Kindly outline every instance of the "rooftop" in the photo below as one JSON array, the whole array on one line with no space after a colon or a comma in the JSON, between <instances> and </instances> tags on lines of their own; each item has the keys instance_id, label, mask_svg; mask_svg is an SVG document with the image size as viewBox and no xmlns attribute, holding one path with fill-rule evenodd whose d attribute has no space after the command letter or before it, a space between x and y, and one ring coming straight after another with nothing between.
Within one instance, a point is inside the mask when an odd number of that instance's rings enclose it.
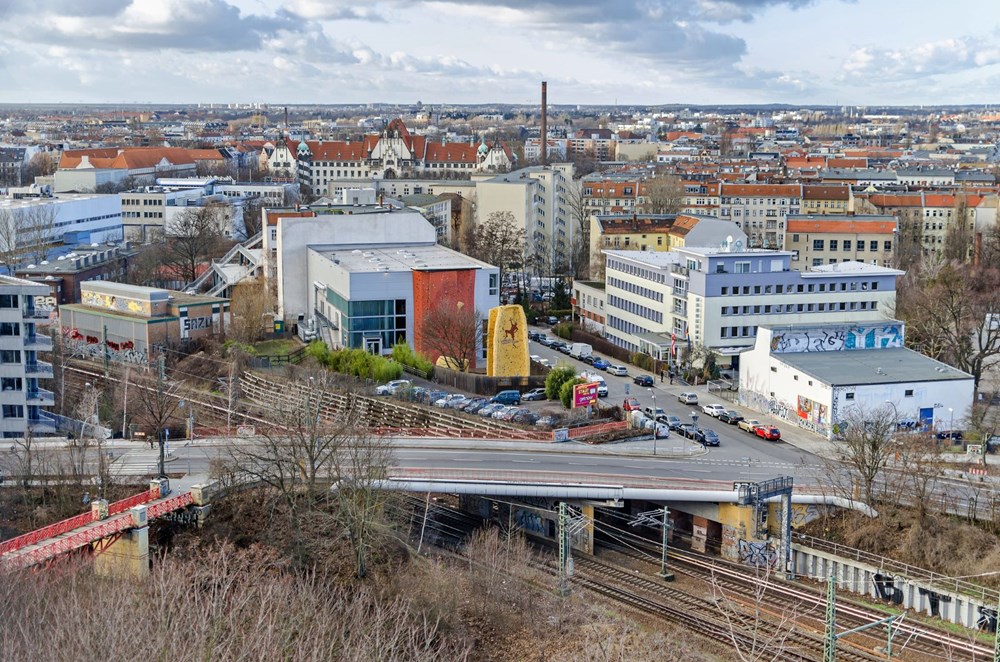
<instances>
[{"instance_id":1,"label":"rooftop","mask_svg":"<svg viewBox=\"0 0 1000 662\"><path fill-rule=\"evenodd\" d=\"M468 269L490 269L494 267L446 247L434 244L424 245L397 245L390 248L375 246L354 246L350 249L332 250L317 246L311 248L352 273L400 272Z\"/></svg>"},{"instance_id":2,"label":"rooftop","mask_svg":"<svg viewBox=\"0 0 1000 662\"><path fill-rule=\"evenodd\" d=\"M837 263L815 266L802 273L802 277L817 276L842 275L850 274L863 275L895 275L900 276L905 274L904 271L856 261L845 261Z\"/></svg>"},{"instance_id":3,"label":"rooftop","mask_svg":"<svg viewBox=\"0 0 1000 662\"><path fill-rule=\"evenodd\" d=\"M818 352L802 352L777 355L781 361L802 372L834 387L864 385L957 380L970 380L973 376L907 348L888 348L882 349Z\"/></svg>"}]
</instances>

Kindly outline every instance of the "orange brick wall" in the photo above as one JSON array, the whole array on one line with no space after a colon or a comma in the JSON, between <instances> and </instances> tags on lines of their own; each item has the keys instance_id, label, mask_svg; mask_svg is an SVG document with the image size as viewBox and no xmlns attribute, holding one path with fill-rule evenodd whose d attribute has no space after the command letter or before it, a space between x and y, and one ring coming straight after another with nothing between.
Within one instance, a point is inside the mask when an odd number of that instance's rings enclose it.
<instances>
[{"instance_id":1,"label":"orange brick wall","mask_svg":"<svg viewBox=\"0 0 1000 662\"><path fill-rule=\"evenodd\" d=\"M439 358L440 354L427 348L424 339L428 333L433 333L433 329L425 329L424 319L427 312L442 304L454 305L460 301L466 306L475 306L475 284L476 270L465 269L461 270L429 271L413 271L414 329L414 349L425 356L433 362Z\"/></svg>"}]
</instances>

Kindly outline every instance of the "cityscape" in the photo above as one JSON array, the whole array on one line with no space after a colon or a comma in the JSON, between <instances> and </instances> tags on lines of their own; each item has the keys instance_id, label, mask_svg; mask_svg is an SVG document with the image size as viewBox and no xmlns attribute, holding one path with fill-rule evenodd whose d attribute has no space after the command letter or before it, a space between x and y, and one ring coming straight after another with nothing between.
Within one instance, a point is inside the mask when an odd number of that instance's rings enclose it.
<instances>
[{"instance_id":1,"label":"cityscape","mask_svg":"<svg viewBox=\"0 0 1000 662\"><path fill-rule=\"evenodd\" d=\"M50 659L609 660L1000 660L1000 109L990 96L1000 73L998 10L970 0L945 8L914 0L904 12L873 0L479 2L381 0L366 6L335 0L111 0L89 3L9 0L0 12L0 506L0 660Z\"/></svg>"}]
</instances>

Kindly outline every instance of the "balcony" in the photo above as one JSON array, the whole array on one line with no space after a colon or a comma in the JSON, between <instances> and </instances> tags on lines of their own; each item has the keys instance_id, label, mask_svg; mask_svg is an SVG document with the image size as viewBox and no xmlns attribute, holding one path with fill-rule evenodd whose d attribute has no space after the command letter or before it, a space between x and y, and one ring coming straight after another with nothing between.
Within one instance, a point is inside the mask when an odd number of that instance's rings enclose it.
<instances>
[{"instance_id":1,"label":"balcony","mask_svg":"<svg viewBox=\"0 0 1000 662\"><path fill-rule=\"evenodd\" d=\"M30 362L25 364L25 377L31 377L52 378L54 374L52 365L41 361L37 361L35 362Z\"/></svg>"},{"instance_id":2,"label":"balcony","mask_svg":"<svg viewBox=\"0 0 1000 662\"><path fill-rule=\"evenodd\" d=\"M688 293L686 289L678 287L672 287L672 293L676 296L682 297L686 298Z\"/></svg>"},{"instance_id":3,"label":"balcony","mask_svg":"<svg viewBox=\"0 0 1000 662\"><path fill-rule=\"evenodd\" d=\"M689 277L689 269L685 266L678 265L674 264L670 268L671 273L681 276L685 277Z\"/></svg>"},{"instance_id":4,"label":"balcony","mask_svg":"<svg viewBox=\"0 0 1000 662\"><path fill-rule=\"evenodd\" d=\"M54 392L44 389L39 388L26 391L26 403L29 404L41 406L50 406L55 404Z\"/></svg>"},{"instance_id":5,"label":"balcony","mask_svg":"<svg viewBox=\"0 0 1000 662\"><path fill-rule=\"evenodd\" d=\"M53 348L53 343L50 336L35 333L24 336L24 348L28 350L43 351L51 351Z\"/></svg>"},{"instance_id":6,"label":"balcony","mask_svg":"<svg viewBox=\"0 0 1000 662\"><path fill-rule=\"evenodd\" d=\"M25 319L37 319L46 320L50 318L50 311L38 309L32 305L22 307L22 317Z\"/></svg>"}]
</instances>

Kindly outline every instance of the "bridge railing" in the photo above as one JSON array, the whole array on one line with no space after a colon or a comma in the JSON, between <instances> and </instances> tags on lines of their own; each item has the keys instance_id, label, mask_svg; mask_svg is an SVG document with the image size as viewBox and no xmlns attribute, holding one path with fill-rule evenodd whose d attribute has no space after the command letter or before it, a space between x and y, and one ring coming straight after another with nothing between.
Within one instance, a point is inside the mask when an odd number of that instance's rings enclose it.
<instances>
[{"instance_id":1,"label":"bridge railing","mask_svg":"<svg viewBox=\"0 0 1000 662\"><path fill-rule=\"evenodd\" d=\"M109 516L124 512L135 506L147 503L159 497L159 492L156 490L151 490L111 503L108 507L108 512Z\"/></svg>"},{"instance_id":2,"label":"bridge railing","mask_svg":"<svg viewBox=\"0 0 1000 662\"><path fill-rule=\"evenodd\" d=\"M39 542L65 533L95 521L92 512L87 512L43 527L0 543L0 555L5 554L35 544Z\"/></svg>"},{"instance_id":3,"label":"bridge railing","mask_svg":"<svg viewBox=\"0 0 1000 662\"><path fill-rule=\"evenodd\" d=\"M527 470L510 470L504 471L485 469L414 469L393 467L389 478L397 480L423 479L428 480L481 481L536 484L547 483L566 485L631 487L646 487L656 489L670 489L713 490L732 489L732 481L705 480L701 479L643 477L618 474L584 473L577 471L562 472Z\"/></svg>"}]
</instances>

